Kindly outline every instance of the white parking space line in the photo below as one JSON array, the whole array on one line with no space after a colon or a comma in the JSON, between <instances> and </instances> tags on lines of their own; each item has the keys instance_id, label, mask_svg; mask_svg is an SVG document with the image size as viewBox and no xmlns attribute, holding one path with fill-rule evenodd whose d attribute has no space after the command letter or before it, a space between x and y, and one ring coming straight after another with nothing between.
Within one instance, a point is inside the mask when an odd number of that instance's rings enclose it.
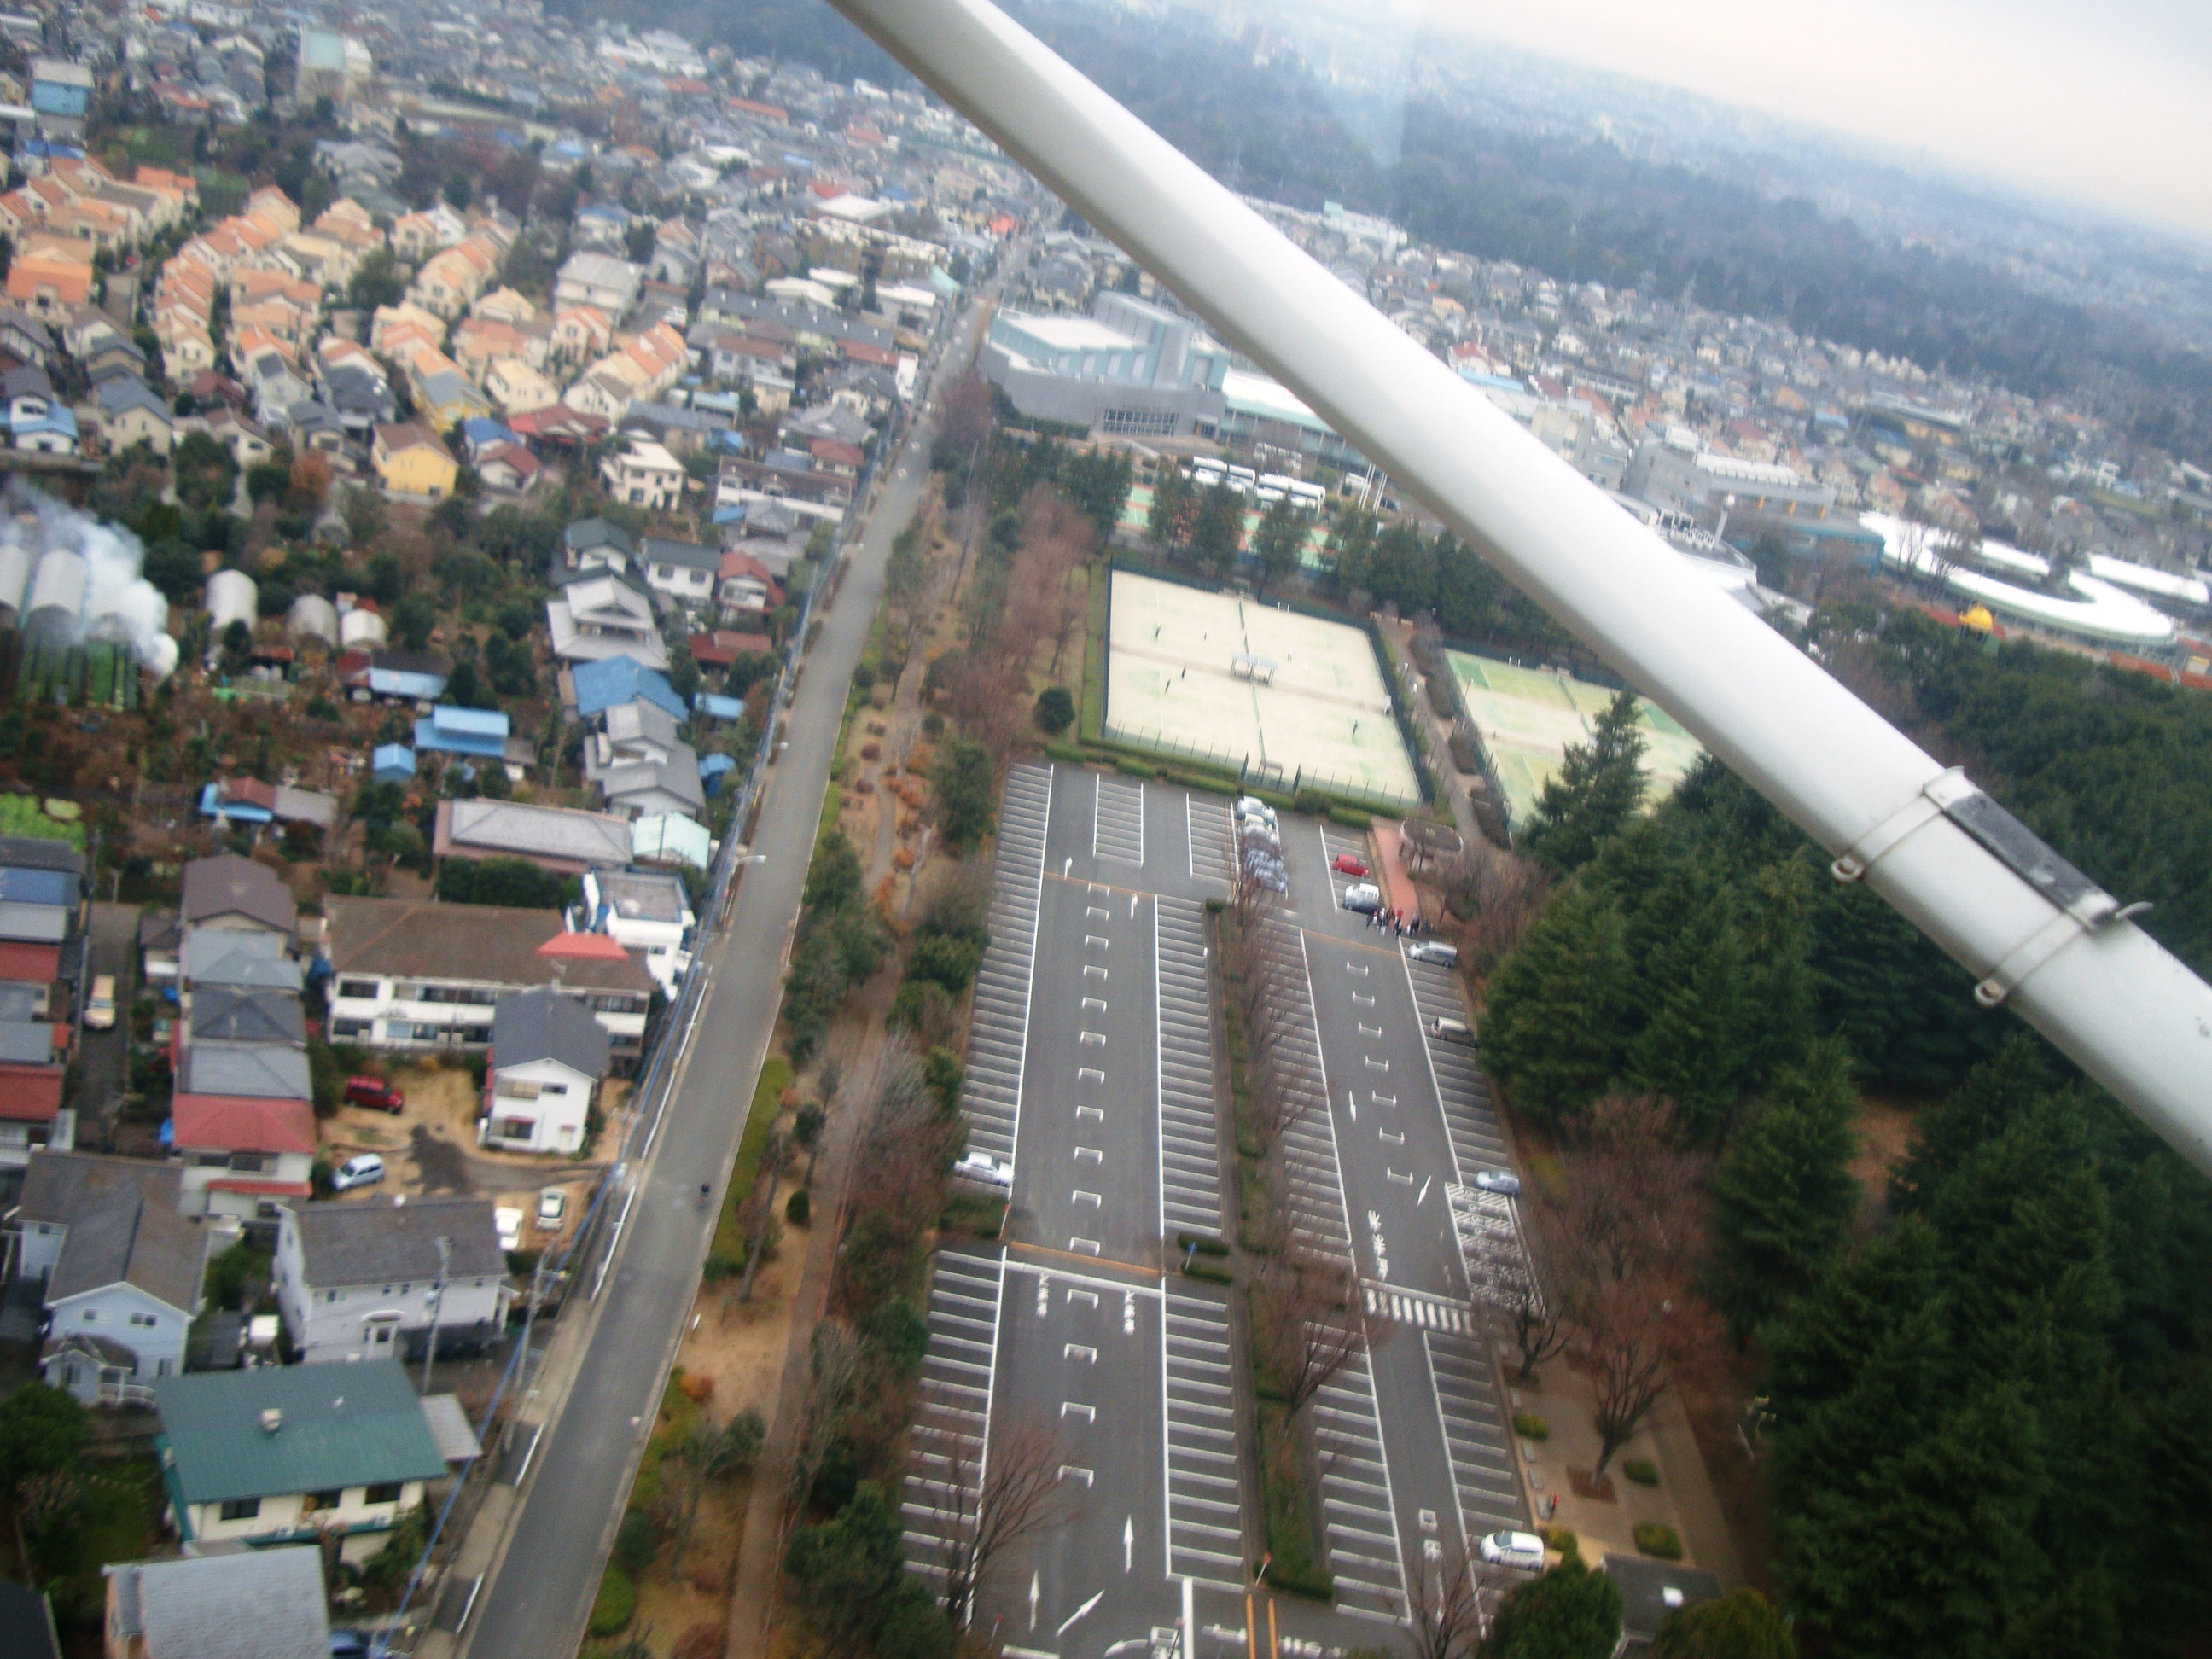
<instances>
[{"instance_id":1,"label":"white parking space line","mask_svg":"<svg viewBox=\"0 0 2212 1659\"><path fill-rule=\"evenodd\" d=\"M1160 1334L1164 1475L1164 1568L1170 1578L1186 1575L1200 1583L1232 1592L1243 1589L1243 1540L1231 1376L1231 1325L1224 1305L1170 1290L1162 1298Z\"/></svg>"},{"instance_id":2,"label":"white parking space line","mask_svg":"<svg viewBox=\"0 0 2212 1659\"><path fill-rule=\"evenodd\" d=\"M1109 779L1103 774L1094 774L1093 856L1140 866L1144 863L1144 788L1141 782L1133 786Z\"/></svg>"},{"instance_id":3,"label":"white parking space line","mask_svg":"<svg viewBox=\"0 0 2212 1659\"><path fill-rule=\"evenodd\" d=\"M1219 1237L1223 1224L1208 954L1202 909L1188 899L1164 898L1155 900L1156 1054L1159 1225L1164 1242L1184 1231Z\"/></svg>"},{"instance_id":4,"label":"white parking space line","mask_svg":"<svg viewBox=\"0 0 2212 1659\"><path fill-rule=\"evenodd\" d=\"M1234 873L1231 818L1233 810L1221 805L1216 799L1193 792L1185 795L1188 873L1193 878L1231 882Z\"/></svg>"},{"instance_id":5,"label":"white parking space line","mask_svg":"<svg viewBox=\"0 0 2212 1659\"><path fill-rule=\"evenodd\" d=\"M1024 1079L1047 826L1054 781L1053 769L1027 765L1012 768L1000 803L999 837L988 917L991 942L977 970L962 1100L970 1146L1010 1162L1013 1158Z\"/></svg>"}]
</instances>

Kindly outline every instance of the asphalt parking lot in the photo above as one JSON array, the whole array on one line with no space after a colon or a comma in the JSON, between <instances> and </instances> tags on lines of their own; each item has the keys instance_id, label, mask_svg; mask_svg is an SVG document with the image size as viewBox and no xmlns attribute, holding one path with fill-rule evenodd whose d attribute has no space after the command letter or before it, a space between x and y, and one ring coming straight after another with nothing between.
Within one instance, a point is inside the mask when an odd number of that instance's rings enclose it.
<instances>
[{"instance_id":1,"label":"asphalt parking lot","mask_svg":"<svg viewBox=\"0 0 2212 1659\"><path fill-rule=\"evenodd\" d=\"M1234 1337L1225 1292L1176 1273L1178 1233L1220 1234L1225 1212L1205 899L1226 896L1233 846L1227 800L1077 768L1024 765L1010 776L964 1100L974 1146L1015 1165L1003 1239L942 1256L931 1307L922 1436L941 1447L908 1483L905 1516L915 1558L927 1571L983 1434L997 1447L1048 1437L1073 1517L1002 1566L981 1613L1015 1659L1101 1655L1175 1625L1189 1579L1203 1652L1267 1650L1269 1611L1246 1595L1261 1531L1237 1447ZM1295 1225L1308 1248L1356 1263L1379 1340L1367 1365L1340 1375L1316 1403L1325 1538L1340 1595L1332 1615L1283 1606L1277 1630L1342 1648L1375 1641L1375 1623L1405 1616L1405 1577L1455 1528L1471 1536L1525 1520L1462 1240L1483 1236L1468 1181L1504 1151L1471 1051L1425 1040L1424 1017L1462 1008L1450 972L1406 961L1401 945L1341 908L1335 854L1365 848L1363 835L1285 814L1280 823L1289 890L1277 909L1275 941L1309 985L1304 1042L1310 1109L1286 1135Z\"/></svg>"}]
</instances>

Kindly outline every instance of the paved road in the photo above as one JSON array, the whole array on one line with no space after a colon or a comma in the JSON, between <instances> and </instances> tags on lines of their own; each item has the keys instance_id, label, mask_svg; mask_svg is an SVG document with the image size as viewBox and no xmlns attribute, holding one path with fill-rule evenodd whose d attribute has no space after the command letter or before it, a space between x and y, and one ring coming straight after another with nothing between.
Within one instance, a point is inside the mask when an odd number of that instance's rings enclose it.
<instances>
[{"instance_id":1,"label":"paved road","mask_svg":"<svg viewBox=\"0 0 2212 1659\"><path fill-rule=\"evenodd\" d=\"M112 974L117 982L117 1020L105 1033L85 1027L80 1054L76 1136L80 1147L91 1148L106 1145L111 1122L125 1087L131 1006L137 987L134 968L139 907L96 901L91 907L90 933L91 957L88 976L79 994L88 999L91 977Z\"/></svg>"},{"instance_id":2,"label":"paved road","mask_svg":"<svg viewBox=\"0 0 2212 1659\"><path fill-rule=\"evenodd\" d=\"M710 983L596 1314L599 1322L557 1417L533 1462L530 1488L471 1624L469 1659L541 1659L574 1652L664 1376L696 1291L710 1231L696 1193L703 1170L726 1180L780 1001L781 960L796 915L844 701L878 600L890 539L905 525L924 484L933 422L925 415L907 440L811 653L787 720L787 748L775 766L751 848L766 860L743 873L730 929L700 953ZM969 317L962 316L949 357L963 361Z\"/></svg>"}]
</instances>

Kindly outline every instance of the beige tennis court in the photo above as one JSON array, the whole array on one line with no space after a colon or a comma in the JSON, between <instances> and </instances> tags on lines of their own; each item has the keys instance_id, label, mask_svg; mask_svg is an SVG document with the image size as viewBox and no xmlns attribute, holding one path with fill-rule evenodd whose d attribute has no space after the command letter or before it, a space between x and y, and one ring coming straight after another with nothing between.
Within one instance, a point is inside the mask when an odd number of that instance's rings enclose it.
<instances>
[{"instance_id":1,"label":"beige tennis court","mask_svg":"<svg viewBox=\"0 0 2212 1659\"><path fill-rule=\"evenodd\" d=\"M1611 703L1614 691L1558 672L1528 669L1455 650L1447 653L1462 696L1506 798L1510 827L1517 833L1533 818L1536 799L1561 763L1567 745L1588 743L1595 718ZM1647 699L1638 698L1644 738L1647 806L1664 799L1692 768L1704 750L1674 719Z\"/></svg>"},{"instance_id":2,"label":"beige tennis court","mask_svg":"<svg viewBox=\"0 0 2212 1659\"><path fill-rule=\"evenodd\" d=\"M1211 759L1219 765L1257 771L1287 787L1299 781L1408 807L1419 800L1419 786L1393 716L1383 673L1367 635L1354 627L1117 569L1112 579L1110 638L1107 665L1106 734L1118 741Z\"/></svg>"}]
</instances>

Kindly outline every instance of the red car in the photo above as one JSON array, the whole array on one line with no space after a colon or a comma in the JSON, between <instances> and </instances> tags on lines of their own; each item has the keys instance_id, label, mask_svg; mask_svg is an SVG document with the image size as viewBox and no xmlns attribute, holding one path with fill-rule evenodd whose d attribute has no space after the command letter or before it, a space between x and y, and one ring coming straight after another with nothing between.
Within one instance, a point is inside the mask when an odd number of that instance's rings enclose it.
<instances>
[{"instance_id":1,"label":"red car","mask_svg":"<svg viewBox=\"0 0 2212 1659\"><path fill-rule=\"evenodd\" d=\"M349 1079L345 1090L345 1099L353 1104L395 1115L402 1113L405 1103L404 1093L383 1079L371 1076L357 1076Z\"/></svg>"},{"instance_id":2,"label":"red car","mask_svg":"<svg viewBox=\"0 0 2212 1659\"><path fill-rule=\"evenodd\" d=\"M1337 854L1333 860L1333 868L1338 872L1355 878L1367 878L1371 872L1369 866L1355 855L1347 853Z\"/></svg>"}]
</instances>

